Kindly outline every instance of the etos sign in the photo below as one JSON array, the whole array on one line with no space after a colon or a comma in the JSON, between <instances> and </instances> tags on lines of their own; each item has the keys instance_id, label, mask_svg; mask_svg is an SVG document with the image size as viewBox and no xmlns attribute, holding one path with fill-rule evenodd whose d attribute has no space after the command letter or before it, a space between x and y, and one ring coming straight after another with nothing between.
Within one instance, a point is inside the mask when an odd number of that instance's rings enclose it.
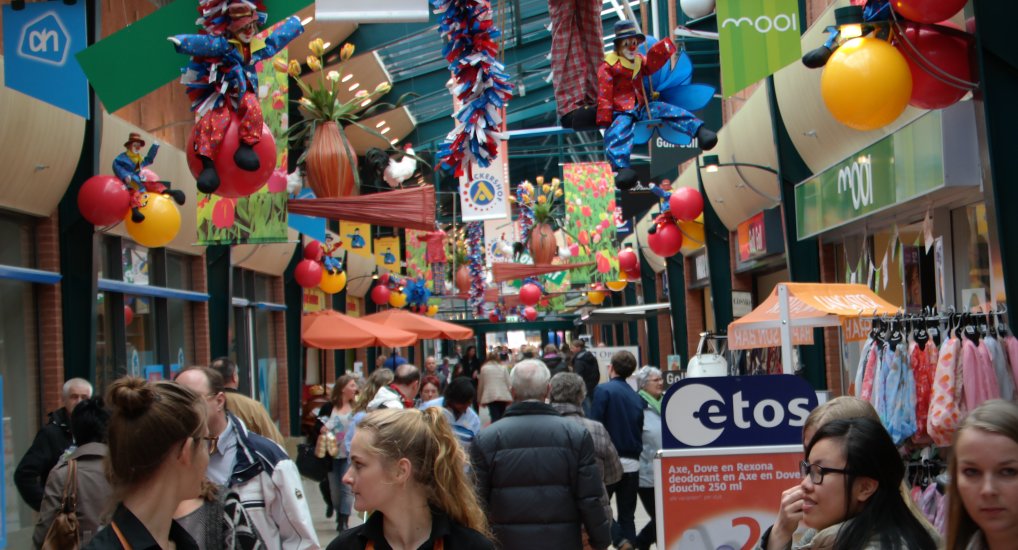
<instances>
[{"instance_id":1,"label":"etos sign","mask_svg":"<svg viewBox=\"0 0 1018 550\"><path fill-rule=\"evenodd\" d=\"M763 375L742 377L690 378L679 381L666 392L663 402L663 445L665 449L801 444L802 428L810 411L817 406L816 393L804 379L793 375Z\"/></svg>"}]
</instances>

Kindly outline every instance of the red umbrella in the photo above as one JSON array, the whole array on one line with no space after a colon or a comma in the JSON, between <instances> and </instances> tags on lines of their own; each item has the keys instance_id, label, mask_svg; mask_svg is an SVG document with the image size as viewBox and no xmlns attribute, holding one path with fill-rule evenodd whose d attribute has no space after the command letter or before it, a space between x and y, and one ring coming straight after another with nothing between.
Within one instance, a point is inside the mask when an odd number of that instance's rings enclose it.
<instances>
[{"instance_id":1,"label":"red umbrella","mask_svg":"<svg viewBox=\"0 0 1018 550\"><path fill-rule=\"evenodd\" d=\"M402 347L414 344L419 337L414 333L348 316L333 310L324 310L305 315L302 320L301 336L305 346L323 349L351 349L378 346Z\"/></svg>"},{"instance_id":2,"label":"red umbrella","mask_svg":"<svg viewBox=\"0 0 1018 550\"><path fill-rule=\"evenodd\" d=\"M395 308L386 310L364 317L362 321L369 322L390 328L414 333L418 338L431 339L464 340L474 337L474 330L452 323L431 318L404 310Z\"/></svg>"}]
</instances>

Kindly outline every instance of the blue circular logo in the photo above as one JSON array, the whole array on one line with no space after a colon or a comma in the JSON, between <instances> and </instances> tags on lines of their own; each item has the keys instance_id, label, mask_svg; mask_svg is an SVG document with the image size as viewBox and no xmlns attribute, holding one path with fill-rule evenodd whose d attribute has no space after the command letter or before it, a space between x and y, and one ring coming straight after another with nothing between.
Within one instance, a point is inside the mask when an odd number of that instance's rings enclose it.
<instances>
[{"instance_id":1,"label":"blue circular logo","mask_svg":"<svg viewBox=\"0 0 1018 550\"><path fill-rule=\"evenodd\" d=\"M470 187L469 194L470 199L475 205L483 207L492 203L496 198L496 190L494 182L487 180L489 179L479 178L473 181Z\"/></svg>"}]
</instances>

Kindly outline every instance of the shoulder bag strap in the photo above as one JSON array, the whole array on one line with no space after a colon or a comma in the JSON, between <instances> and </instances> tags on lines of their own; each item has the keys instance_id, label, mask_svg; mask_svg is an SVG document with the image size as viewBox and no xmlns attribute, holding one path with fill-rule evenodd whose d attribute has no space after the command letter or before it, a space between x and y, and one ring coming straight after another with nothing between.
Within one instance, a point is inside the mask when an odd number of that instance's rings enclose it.
<instances>
[{"instance_id":1,"label":"shoulder bag strap","mask_svg":"<svg viewBox=\"0 0 1018 550\"><path fill-rule=\"evenodd\" d=\"M114 531L120 543L124 550L133 550L131 544L127 541L125 537L115 522L111 522L110 526Z\"/></svg>"},{"instance_id":2,"label":"shoulder bag strap","mask_svg":"<svg viewBox=\"0 0 1018 550\"><path fill-rule=\"evenodd\" d=\"M61 506L61 510L65 512L72 512L76 511L76 504L77 484L76 480L77 462L74 458L68 461L68 475L63 492Z\"/></svg>"}]
</instances>

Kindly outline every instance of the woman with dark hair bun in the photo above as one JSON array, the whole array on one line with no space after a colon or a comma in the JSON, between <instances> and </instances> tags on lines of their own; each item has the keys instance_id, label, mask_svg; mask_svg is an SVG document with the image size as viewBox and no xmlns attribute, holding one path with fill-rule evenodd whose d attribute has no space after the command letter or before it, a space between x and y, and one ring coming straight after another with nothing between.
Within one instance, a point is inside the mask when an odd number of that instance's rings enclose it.
<instances>
[{"instance_id":1,"label":"woman with dark hair bun","mask_svg":"<svg viewBox=\"0 0 1018 550\"><path fill-rule=\"evenodd\" d=\"M199 496L211 452L215 450L216 438L209 436L206 420L207 408L202 397L185 387L169 381L150 383L138 377L125 377L112 382L105 400L113 410L108 429L108 471L117 505L109 526L103 529L85 546L85 550L170 548L171 542L177 550L199 549L195 540L172 519L179 502Z\"/></svg>"},{"instance_id":2,"label":"woman with dark hair bun","mask_svg":"<svg viewBox=\"0 0 1018 550\"><path fill-rule=\"evenodd\" d=\"M904 464L890 436L879 422L869 418L861 417L831 421L819 427L806 447L807 459L801 462L803 501L803 523L816 531L812 538L795 546L814 550L835 548L839 550L884 550L889 549L934 550L938 545L906 505L899 488L905 473Z\"/></svg>"}]
</instances>

